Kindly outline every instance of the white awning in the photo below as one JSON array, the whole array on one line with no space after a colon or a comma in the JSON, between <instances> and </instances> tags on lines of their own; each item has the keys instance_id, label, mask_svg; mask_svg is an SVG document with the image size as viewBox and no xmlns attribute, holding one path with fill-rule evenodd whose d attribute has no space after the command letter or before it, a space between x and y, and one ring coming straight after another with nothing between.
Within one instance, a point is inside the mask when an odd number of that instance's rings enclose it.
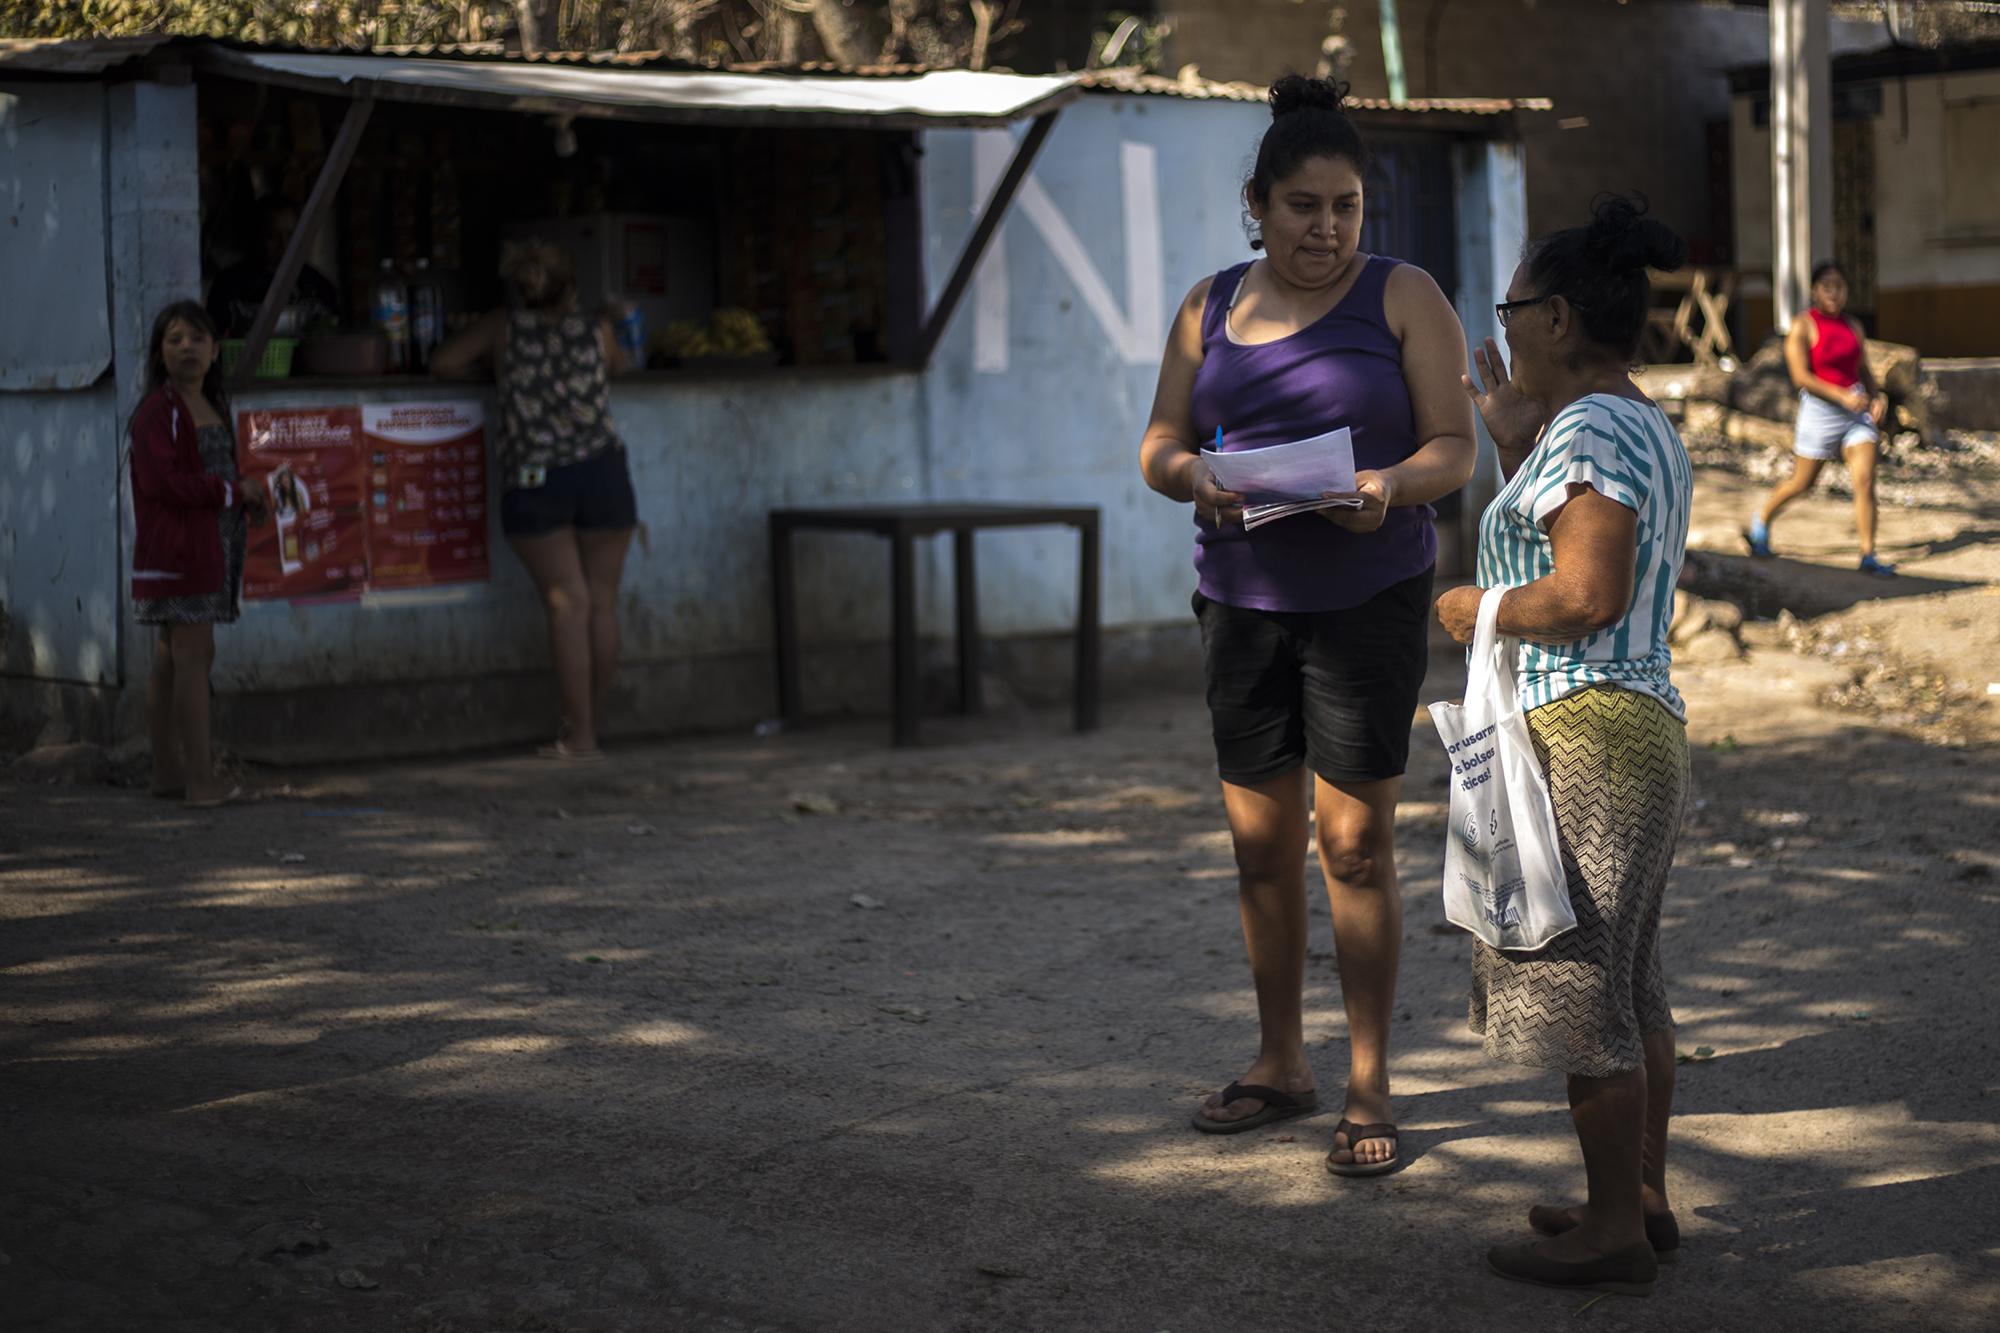
<instances>
[{"instance_id":1,"label":"white awning","mask_svg":"<svg viewBox=\"0 0 2000 1333\"><path fill-rule=\"evenodd\" d=\"M382 99L493 107L527 112L738 125L829 125L870 128L932 128L1002 124L1052 111L1082 94L1076 75L1034 76L954 70L907 75L858 76L640 69L534 62L280 53L210 48L202 60L218 74L347 96L365 87Z\"/></svg>"}]
</instances>

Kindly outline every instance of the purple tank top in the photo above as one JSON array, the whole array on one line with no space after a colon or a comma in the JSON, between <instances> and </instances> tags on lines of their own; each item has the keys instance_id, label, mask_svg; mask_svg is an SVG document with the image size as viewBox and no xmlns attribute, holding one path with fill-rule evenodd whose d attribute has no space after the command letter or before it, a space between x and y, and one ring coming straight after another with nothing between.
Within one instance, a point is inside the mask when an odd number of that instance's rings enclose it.
<instances>
[{"instance_id":1,"label":"purple tank top","mask_svg":"<svg viewBox=\"0 0 2000 1333\"><path fill-rule=\"evenodd\" d=\"M1202 318L1203 358L1192 391L1193 416L1201 446L1212 448L1220 426L1224 452L1304 439L1345 425L1350 429L1357 470L1383 469L1407 458L1418 449L1409 394L1401 369L1401 345L1386 323L1383 297L1389 274L1400 261L1371 255L1343 299L1317 323L1275 342L1246 347L1230 340L1226 315L1250 263L1223 270L1212 282ZM1238 522L1219 527L1197 516L1196 568L1200 593L1213 601L1237 607L1286 612L1315 612L1356 607L1392 585L1422 573L1435 562L1436 541L1430 505L1389 508L1380 530L1366 534L1349 532L1310 512L1245 530Z\"/></svg>"}]
</instances>

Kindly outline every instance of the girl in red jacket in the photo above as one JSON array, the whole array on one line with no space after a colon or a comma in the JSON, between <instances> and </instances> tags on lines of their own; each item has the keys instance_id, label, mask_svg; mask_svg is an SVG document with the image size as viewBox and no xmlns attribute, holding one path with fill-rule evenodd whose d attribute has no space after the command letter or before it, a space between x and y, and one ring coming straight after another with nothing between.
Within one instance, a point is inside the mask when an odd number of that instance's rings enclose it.
<instances>
[{"instance_id":1,"label":"girl in red jacket","mask_svg":"<svg viewBox=\"0 0 2000 1333\"><path fill-rule=\"evenodd\" d=\"M213 626L237 620L247 515L262 522L262 497L244 495L238 487L234 441L228 425L214 326L201 304L184 300L163 308L153 324L148 355L148 392L131 421L135 531L132 591L138 622L161 627L148 684L148 716L153 768L152 793L199 808L221 806L240 795L240 789L217 777L212 766L209 733L209 674L214 652Z\"/></svg>"}]
</instances>

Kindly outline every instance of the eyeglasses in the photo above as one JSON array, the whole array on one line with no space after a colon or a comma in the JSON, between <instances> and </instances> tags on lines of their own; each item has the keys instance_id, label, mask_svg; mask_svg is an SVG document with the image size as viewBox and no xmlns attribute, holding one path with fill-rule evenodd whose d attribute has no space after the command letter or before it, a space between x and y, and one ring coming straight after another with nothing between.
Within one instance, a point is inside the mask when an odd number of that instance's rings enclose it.
<instances>
[{"instance_id":1,"label":"eyeglasses","mask_svg":"<svg viewBox=\"0 0 2000 1333\"><path fill-rule=\"evenodd\" d=\"M1516 310L1548 301L1559 294L1553 292L1529 298L1498 303L1494 307L1496 319L1503 329L1508 326L1511 313ZM1572 300L1569 303L1572 309L1581 310L1587 309Z\"/></svg>"},{"instance_id":2,"label":"eyeglasses","mask_svg":"<svg viewBox=\"0 0 2000 1333\"><path fill-rule=\"evenodd\" d=\"M1515 310L1535 305L1549 300L1554 293L1512 301L1497 303L1494 308L1496 319L1503 329L1508 326L1511 314Z\"/></svg>"}]
</instances>

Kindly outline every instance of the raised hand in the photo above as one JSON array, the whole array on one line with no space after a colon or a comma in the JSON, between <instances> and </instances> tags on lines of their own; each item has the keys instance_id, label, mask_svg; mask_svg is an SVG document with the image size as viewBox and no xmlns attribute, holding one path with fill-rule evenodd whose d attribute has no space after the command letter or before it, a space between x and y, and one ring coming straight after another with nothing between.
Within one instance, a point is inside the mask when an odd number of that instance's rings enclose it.
<instances>
[{"instance_id":1,"label":"raised hand","mask_svg":"<svg viewBox=\"0 0 2000 1333\"><path fill-rule=\"evenodd\" d=\"M1460 378L1497 447L1510 452L1523 453L1532 447L1549 418L1544 404L1520 391L1510 377L1503 357L1495 340L1489 337L1472 352L1479 383L1469 374Z\"/></svg>"}]
</instances>

